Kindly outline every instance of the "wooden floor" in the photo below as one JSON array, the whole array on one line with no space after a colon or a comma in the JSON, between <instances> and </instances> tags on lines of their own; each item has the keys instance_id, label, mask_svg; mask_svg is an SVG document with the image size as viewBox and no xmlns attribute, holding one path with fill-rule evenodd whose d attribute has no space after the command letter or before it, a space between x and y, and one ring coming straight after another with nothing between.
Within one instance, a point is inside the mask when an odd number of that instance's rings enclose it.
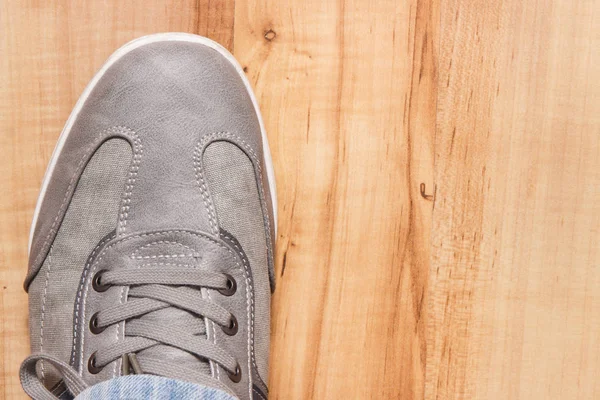
<instances>
[{"instance_id":1,"label":"wooden floor","mask_svg":"<svg viewBox=\"0 0 600 400\"><path fill-rule=\"evenodd\" d=\"M26 270L28 231L41 180L58 135L80 93L101 64L117 47L136 37L153 32L184 31L209 36L229 48L246 69L261 105L275 162L280 214L277 259L278 288L273 301L270 389L272 399L599 399L600 395L600 28L600 2L596 0L326 0L226 0L118 1L0 0L0 397L23 398L17 375L19 364L28 353L27 298L21 287Z\"/></svg>"}]
</instances>

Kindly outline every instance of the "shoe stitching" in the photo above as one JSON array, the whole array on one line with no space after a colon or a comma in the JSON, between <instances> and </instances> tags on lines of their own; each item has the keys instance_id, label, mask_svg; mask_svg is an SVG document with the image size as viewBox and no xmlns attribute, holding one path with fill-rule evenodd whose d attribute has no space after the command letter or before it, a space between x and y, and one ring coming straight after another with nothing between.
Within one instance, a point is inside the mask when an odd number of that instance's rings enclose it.
<instances>
[{"instance_id":1,"label":"shoe stitching","mask_svg":"<svg viewBox=\"0 0 600 400\"><path fill-rule=\"evenodd\" d=\"M127 181L125 196L123 199L119 220L120 220L118 233L124 234L126 229L127 220L129 216L131 197L139 169L139 167L143 153L143 147L140 139L136 134L134 141L134 154Z\"/></svg>"},{"instance_id":2,"label":"shoe stitching","mask_svg":"<svg viewBox=\"0 0 600 400\"><path fill-rule=\"evenodd\" d=\"M101 247L103 247L106 243L115 237L111 235L103 240L95 247L87 261L84 269L83 274L77 294L75 305L75 313L74 330L71 361L71 365L75 363L75 357L76 343L78 336L79 313L80 307L80 303L81 295L84 289L84 285L87 280L87 278L89 271L89 267L90 267L95 255ZM83 359L81 357L81 365L80 363L81 373L83 370L82 361ZM81 339L83 342L83 334Z\"/></svg>"},{"instance_id":3,"label":"shoe stitching","mask_svg":"<svg viewBox=\"0 0 600 400\"><path fill-rule=\"evenodd\" d=\"M247 152L247 153L253 160L258 173L258 179L260 183L259 190L259 196L261 203L263 215L263 219L266 223L266 241L265 245L267 249L269 264L274 264L274 258L273 251L271 247L272 242L270 217L265 199L266 193L263 177L261 163L254 149L242 138L236 134L224 131L216 132L203 136L198 147L202 147L202 154L213 138L218 137L233 138L237 140ZM233 142L235 144L239 143Z\"/></svg>"},{"instance_id":4,"label":"shoe stitching","mask_svg":"<svg viewBox=\"0 0 600 400\"><path fill-rule=\"evenodd\" d=\"M131 236L107 246L100 254L92 267L92 271L89 272L92 277L98 265L98 264L109 249L122 242L128 241L132 239L137 238L159 235L164 235L170 233L185 233L200 237L207 239L222 248L228 251L232 256L240 272L243 272L240 265L232 250L211 238L203 235L195 234L191 232L176 230L170 230L172 231L167 231ZM248 300L251 296L251 285L246 271L243 273L246 279L247 286L246 290L247 298L248 330L250 332L251 323L254 317L253 311L252 314L252 320L250 318L250 312L251 306ZM85 288L85 293L83 297L82 318L82 322L85 318L85 307L87 302L88 288L87 284ZM81 341L80 364L83 365L84 341L83 326L82 324ZM248 355L249 379L251 385L250 366L250 347L248 347ZM249 341L250 339L250 334L249 332Z\"/></svg>"},{"instance_id":5,"label":"shoe stitching","mask_svg":"<svg viewBox=\"0 0 600 400\"><path fill-rule=\"evenodd\" d=\"M196 178L198 184L203 198L203 202L208 213L209 222L211 226L213 234L218 234L218 225L217 218L213 203L211 198L208 193L208 189L204 177L201 159L201 154L200 149L202 146L200 141L196 147L194 151L193 160Z\"/></svg>"},{"instance_id":6,"label":"shoe stitching","mask_svg":"<svg viewBox=\"0 0 600 400\"><path fill-rule=\"evenodd\" d=\"M138 259L139 255L142 250L147 249L156 245L165 244L171 245L175 245L183 248L189 251L192 255L187 256L190 257L199 256L194 249L188 246L176 241L164 241L160 240L158 241L154 241L150 243L144 245L134 251L130 256L130 258ZM161 256L156 256L159 257ZM182 257L184 256L179 256Z\"/></svg>"},{"instance_id":7,"label":"shoe stitching","mask_svg":"<svg viewBox=\"0 0 600 400\"><path fill-rule=\"evenodd\" d=\"M203 149L199 153L203 153L206 148L213 138L218 137L232 138L237 139L254 161L258 174L260 198L263 215L263 220L266 221L266 245L269 262L272 263L273 255L270 244L272 243L270 219L265 200L265 189L261 165L257 155L251 146L243 139L238 135L228 132L215 132L202 137L196 149L197 152L200 147ZM250 322L251 326L249 334L249 349L248 359L249 374L251 368L250 361L258 371L254 356L254 334L253 330L254 312L254 301L253 296L249 299L251 306L251 314ZM249 375L250 387L253 379ZM246 267L246 261L242 258L245 269ZM208 189L201 187L201 189L205 189L208 193ZM232 242L233 246L240 248ZM251 285L247 278L247 284ZM198 153L198 159L201 156ZM248 394L252 397L251 393Z\"/></svg>"},{"instance_id":8,"label":"shoe stitching","mask_svg":"<svg viewBox=\"0 0 600 400\"><path fill-rule=\"evenodd\" d=\"M250 299L251 317L250 322L249 343L249 347L251 351L249 354L249 363L251 359L252 364L258 372L258 368L255 361L254 352L254 345L253 347L254 339L254 298L253 293ZM237 249L245 269L248 275L247 282L251 289L252 286L249 280L250 268L248 261L244 256L241 248L235 243L235 239L230 235L226 233L222 233L222 236L230 240L232 246ZM251 368L249 364L249 374Z\"/></svg>"},{"instance_id":9,"label":"shoe stitching","mask_svg":"<svg viewBox=\"0 0 600 400\"><path fill-rule=\"evenodd\" d=\"M45 276L45 282L42 301L41 328L40 326L40 353L43 353L44 324L45 318L45 308L47 297L47 291L48 287L52 261L52 246L49 251L48 260L48 265L47 270ZM42 383L45 383L45 375L44 364L43 360L40 361L41 377Z\"/></svg>"},{"instance_id":10,"label":"shoe stitching","mask_svg":"<svg viewBox=\"0 0 600 400\"><path fill-rule=\"evenodd\" d=\"M248 296L248 287L249 285L250 291L252 287L249 283L249 272L241 267L236 258L233 254L228 248L223 247L230 252L236 261L237 271L243 275L247 283L247 287L246 291ZM161 262L157 263L151 263L141 265L143 266L173 266L194 267L194 265L185 264L177 263L170 263ZM252 314L248 313L247 316L249 320L249 330L252 329L254 316L253 311ZM216 336L215 323L211 320L213 335L213 344L216 344ZM215 369L216 369L217 378L220 382L220 370L218 364ZM212 301L210 294L210 290L207 290L208 299ZM252 320L249 319L250 315L252 315ZM244 263L242 256L240 257ZM252 305L251 308L253 310Z\"/></svg>"},{"instance_id":11,"label":"shoe stitching","mask_svg":"<svg viewBox=\"0 0 600 400\"><path fill-rule=\"evenodd\" d=\"M117 324L116 329L115 341L118 342L120 334L121 328L122 326L123 332L123 336L124 334L124 322ZM123 304L124 297L127 290L127 287L123 287L125 288L122 288L121 293L119 299L119 304ZM113 377L114 379L117 375L117 366L118 362L113 362Z\"/></svg>"},{"instance_id":12,"label":"shoe stitching","mask_svg":"<svg viewBox=\"0 0 600 400\"><path fill-rule=\"evenodd\" d=\"M160 255L142 256L130 256L130 258L135 259L146 259L175 258L186 258L195 257L195 255L193 254L158 254Z\"/></svg>"},{"instance_id":13,"label":"shoe stitching","mask_svg":"<svg viewBox=\"0 0 600 400\"><path fill-rule=\"evenodd\" d=\"M119 134L131 139L130 135L137 139L137 134L128 128L119 126L108 129L102 132L97 136L95 141L86 149L82 157L78 163L68 185L60 207L55 216L52 224L36 258L33 264L35 266L40 262L41 258L46 252L49 245L50 237L57 232L57 223L60 216L65 211L68 200L72 194L71 189L74 188L74 183L80 175L86 162L90 159L92 154L107 136Z\"/></svg>"},{"instance_id":14,"label":"shoe stitching","mask_svg":"<svg viewBox=\"0 0 600 400\"><path fill-rule=\"evenodd\" d=\"M128 189L129 187L134 165L138 164L141 158L142 144L136 132L124 126L115 126L104 131L100 136L108 136L111 134L121 134L130 138L133 142L133 159L129 174L128 181L126 189L125 198L128 198ZM76 300L73 343L71 362L74 363L74 361L78 329L80 305L81 294L88 275L90 263L98 249L114 237L108 237L101 242L93 251L84 269L84 273L81 281ZM83 372L83 358L81 355L80 360L80 372ZM85 338L82 332L81 337L81 345L83 350ZM74 177L81 173L81 171L75 173ZM136 175L139 167L134 170ZM123 207L120 214L123 215ZM94 145L97 147L99 142ZM124 200L122 205L125 205ZM93 144L90 149L94 147Z\"/></svg>"},{"instance_id":15,"label":"shoe stitching","mask_svg":"<svg viewBox=\"0 0 600 400\"><path fill-rule=\"evenodd\" d=\"M214 321L210 321L210 323L212 327L212 338L213 344L217 345L216 344L216 333ZM216 377L219 382L220 380L220 372L218 366L215 362L216 368ZM207 289L206 292L208 298L212 303L212 300L209 289L208 291ZM205 323L206 328L208 328L208 324L209 323ZM208 336L208 329L207 330L207 338ZM215 363L212 360L211 363Z\"/></svg>"}]
</instances>

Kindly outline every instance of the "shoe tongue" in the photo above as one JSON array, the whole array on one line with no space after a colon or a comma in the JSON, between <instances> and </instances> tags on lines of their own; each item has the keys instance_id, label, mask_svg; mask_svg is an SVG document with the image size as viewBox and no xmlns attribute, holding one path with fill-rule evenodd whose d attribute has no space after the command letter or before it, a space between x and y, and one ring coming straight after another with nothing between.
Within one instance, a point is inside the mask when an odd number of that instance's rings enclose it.
<instances>
[{"instance_id":1,"label":"shoe tongue","mask_svg":"<svg viewBox=\"0 0 600 400\"><path fill-rule=\"evenodd\" d=\"M167 270L183 266L199 269L208 269L210 260L203 260L201 256L188 247L177 242L163 242L142 246L133 255L140 263L140 267L160 267ZM207 338L205 321L203 317L175 307L169 307L151 312L138 319L161 326L167 327L175 332L185 332L203 338ZM137 353L137 358L143 370L145 357L157 360L163 360L192 370L210 375L211 371L209 362L183 350L170 346L160 344L144 350ZM206 296L206 291L190 287L180 287L179 290L186 291L195 296Z\"/></svg>"}]
</instances>

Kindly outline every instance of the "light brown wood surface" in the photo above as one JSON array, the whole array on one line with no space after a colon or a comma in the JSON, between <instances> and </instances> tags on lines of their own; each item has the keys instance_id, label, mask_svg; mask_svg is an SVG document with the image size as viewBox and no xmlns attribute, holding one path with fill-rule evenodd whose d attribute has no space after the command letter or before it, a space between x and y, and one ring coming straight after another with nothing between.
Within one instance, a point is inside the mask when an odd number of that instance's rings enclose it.
<instances>
[{"instance_id":1,"label":"light brown wood surface","mask_svg":"<svg viewBox=\"0 0 600 400\"><path fill-rule=\"evenodd\" d=\"M184 31L209 36L229 48L244 67L261 105L275 164L279 198L278 283L272 306L270 396L274 399L600 399L600 217L600 2L592 0L503 1L429 0L287 0L116 1L0 0L0 327L0 398L23 398L17 375L19 364L28 353L27 298L21 287L26 270L28 231L41 180L58 135L80 93L104 60L119 46L136 37L153 32Z\"/></svg>"},{"instance_id":2,"label":"light brown wood surface","mask_svg":"<svg viewBox=\"0 0 600 400\"><path fill-rule=\"evenodd\" d=\"M493 1L478 2L451 0L441 2L435 179L438 189L433 215L426 383L427 399L600 399L600 195L600 2L583 0L525 1Z\"/></svg>"}]
</instances>

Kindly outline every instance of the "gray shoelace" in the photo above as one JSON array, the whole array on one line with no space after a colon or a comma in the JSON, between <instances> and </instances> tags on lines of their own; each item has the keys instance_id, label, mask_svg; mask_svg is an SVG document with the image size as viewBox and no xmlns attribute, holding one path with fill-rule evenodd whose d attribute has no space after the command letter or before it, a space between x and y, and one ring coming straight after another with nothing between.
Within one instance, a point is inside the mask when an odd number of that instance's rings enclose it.
<instances>
[{"instance_id":1,"label":"gray shoelace","mask_svg":"<svg viewBox=\"0 0 600 400\"><path fill-rule=\"evenodd\" d=\"M220 365L231 374L239 373L239 365L235 358L219 346L197 335L193 330L183 324L162 326L154 321L145 321L143 317L155 311L173 307L206 318L227 329L237 324L234 316L221 306L201 297L200 288L211 288L227 293L236 282L226 274L181 267L165 269L152 268L136 269L123 268L103 273L100 282L104 287L115 286L130 286L127 302L103 309L91 317L93 327L98 333L111 325L127 321L124 339L100 349L92 354L88 366L92 372L97 372L110 363L120 358L123 360L124 374L128 373L130 363L124 361L133 361L133 369L138 373L151 374L200 383L230 392L227 387L207 374L167 360L144 355L143 351L156 346L170 346L189 353L205 360L210 360ZM36 363L41 360L51 363L59 370L68 389L75 396L87 387L79 372L69 365L51 356L43 354L33 354L22 363L20 374L22 385L26 393L36 400L52 400L58 398L45 388L36 373Z\"/></svg>"}]
</instances>

